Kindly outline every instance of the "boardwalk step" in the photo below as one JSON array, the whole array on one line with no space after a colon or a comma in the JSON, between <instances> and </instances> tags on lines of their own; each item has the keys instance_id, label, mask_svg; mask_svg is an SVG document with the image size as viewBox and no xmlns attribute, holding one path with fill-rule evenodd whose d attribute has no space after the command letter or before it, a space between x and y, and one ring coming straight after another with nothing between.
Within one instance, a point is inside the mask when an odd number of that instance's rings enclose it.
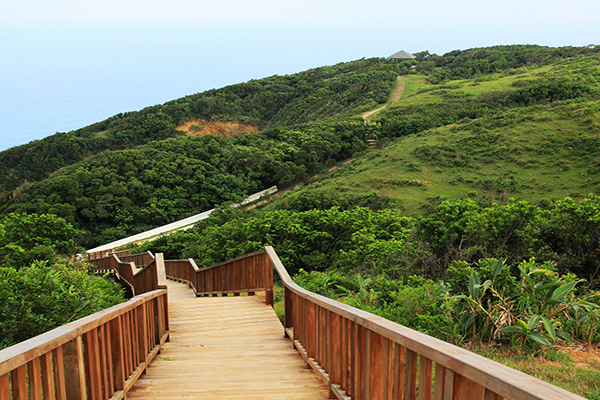
<instances>
[{"instance_id":1,"label":"boardwalk step","mask_svg":"<svg viewBox=\"0 0 600 400\"><path fill-rule=\"evenodd\" d=\"M170 342L166 343L161 353L129 392L127 397L133 399L165 399L169 398L204 399L294 399L299 400L328 399L329 389L307 365L288 339L283 336L284 329L272 308L266 305L264 295L229 297L195 297L191 289L184 284L168 281L170 327L171 335Z\"/></svg>"}]
</instances>

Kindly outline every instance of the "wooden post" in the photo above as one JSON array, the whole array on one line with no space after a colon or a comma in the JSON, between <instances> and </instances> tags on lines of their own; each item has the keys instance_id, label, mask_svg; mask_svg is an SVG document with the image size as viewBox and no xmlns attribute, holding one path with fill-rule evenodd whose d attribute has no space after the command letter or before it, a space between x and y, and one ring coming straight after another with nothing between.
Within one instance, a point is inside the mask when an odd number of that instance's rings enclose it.
<instances>
[{"instance_id":1,"label":"wooden post","mask_svg":"<svg viewBox=\"0 0 600 400\"><path fill-rule=\"evenodd\" d=\"M419 379L419 388L418 392L419 400L431 400L432 390L432 361L428 359L422 355L420 356Z\"/></svg>"},{"instance_id":2,"label":"wooden post","mask_svg":"<svg viewBox=\"0 0 600 400\"><path fill-rule=\"evenodd\" d=\"M83 341L81 337L78 337L63 345L63 356L65 377L66 397L67 400L87 400L83 346Z\"/></svg>"},{"instance_id":3,"label":"wooden post","mask_svg":"<svg viewBox=\"0 0 600 400\"><path fill-rule=\"evenodd\" d=\"M294 315L294 306L293 302L294 296L293 292L286 287L284 289L284 304L285 308L284 321L284 328L289 328L293 327Z\"/></svg>"},{"instance_id":4,"label":"wooden post","mask_svg":"<svg viewBox=\"0 0 600 400\"><path fill-rule=\"evenodd\" d=\"M264 266L265 264L265 269L264 273L265 279L265 302L269 305L273 305L273 266L271 260L266 256Z\"/></svg>"},{"instance_id":5,"label":"wooden post","mask_svg":"<svg viewBox=\"0 0 600 400\"><path fill-rule=\"evenodd\" d=\"M371 399L385 399L384 393L386 388L385 381L387 374L387 349L384 348L384 338L380 335L374 332L372 332L370 336L370 350L369 354L370 362L369 361L370 367L369 390Z\"/></svg>"},{"instance_id":6,"label":"wooden post","mask_svg":"<svg viewBox=\"0 0 600 400\"><path fill-rule=\"evenodd\" d=\"M53 371L52 354L51 352L41 355L42 384L44 395L44 399L49 400L56 400L55 394L56 390L55 389L54 375Z\"/></svg>"},{"instance_id":7,"label":"wooden post","mask_svg":"<svg viewBox=\"0 0 600 400\"><path fill-rule=\"evenodd\" d=\"M10 391L9 379L9 375L8 373L1 376L0 377L0 400L11 400Z\"/></svg>"},{"instance_id":8,"label":"wooden post","mask_svg":"<svg viewBox=\"0 0 600 400\"><path fill-rule=\"evenodd\" d=\"M40 359L34 359L27 364L28 375L29 379L28 384L29 382L30 400L43 400L42 387L41 374Z\"/></svg>"},{"instance_id":9,"label":"wooden post","mask_svg":"<svg viewBox=\"0 0 600 400\"><path fill-rule=\"evenodd\" d=\"M341 362L342 341L341 334L341 316L336 313L331 313L331 335L330 339L331 347L331 361L329 374L330 394L330 398L336 398L331 389L331 385L336 384L341 384L342 369Z\"/></svg>"},{"instance_id":10,"label":"wooden post","mask_svg":"<svg viewBox=\"0 0 600 400\"><path fill-rule=\"evenodd\" d=\"M114 390L118 391L124 389L126 380L124 347L122 319L118 317L110 321L111 354L111 362L113 366L113 378Z\"/></svg>"},{"instance_id":11,"label":"wooden post","mask_svg":"<svg viewBox=\"0 0 600 400\"><path fill-rule=\"evenodd\" d=\"M57 395L57 399L62 400L66 400L66 379L64 365L63 350L62 346L57 348L52 351L54 363L54 374L56 391Z\"/></svg>"},{"instance_id":12,"label":"wooden post","mask_svg":"<svg viewBox=\"0 0 600 400\"><path fill-rule=\"evenodd\" d=\"M11 372L12 383L13 399L16 400L28 400L26 368L24 364Z\"/></svg>"},{"instance_id":13,"label":"wooden post","mask_svg":"<svg viewBox=\"0 0 600 400\"><path fill-rule=\"evenodd\" d=\"M405 375L406 373L405 384L405 394L404 398L408 400L412 400L416 399L417 383L417 366L418 368L417 359L418 355L414 351L406 349L406 368Z\"/></svg>"}]
</instances>

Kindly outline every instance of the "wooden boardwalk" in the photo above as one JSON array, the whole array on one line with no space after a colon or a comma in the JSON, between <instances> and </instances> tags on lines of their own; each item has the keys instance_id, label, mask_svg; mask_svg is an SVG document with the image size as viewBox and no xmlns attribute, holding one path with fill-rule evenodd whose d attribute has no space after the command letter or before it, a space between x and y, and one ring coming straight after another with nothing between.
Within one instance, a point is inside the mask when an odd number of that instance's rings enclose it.
<instances>
[{"instance_id":1,"label":"wooden boardwalk","mask_svg":"<svg viewBox=\"0 0 600 400\"><path fill-rule=\"evenodd\" d=\"M328 388L306 364L293 347L291 341L283 336L283 328L272 308L264 303L264 296L216 297L196 297L186 285L169 281L168 290L170 329L170 340L127 395L130 399L164 399L169 398L204 399L328 399Z\"/></svg>"}]
</instances>

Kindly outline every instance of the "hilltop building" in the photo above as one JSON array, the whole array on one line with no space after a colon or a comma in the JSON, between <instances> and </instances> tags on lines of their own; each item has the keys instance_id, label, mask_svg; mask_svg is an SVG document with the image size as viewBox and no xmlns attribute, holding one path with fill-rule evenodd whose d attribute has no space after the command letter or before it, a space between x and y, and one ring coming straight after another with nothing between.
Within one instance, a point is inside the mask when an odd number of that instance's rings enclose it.
<instances>
[{"instance_id":1,"label":"hilltop building","mask_svg":"<svg viewBox=\"0 0 600 400\"><path fill-rule=\"evenodd\" d=\"M396 59L405 60L416 59L416 56L413 55L405 51L402 50L386 58L389 59Z\"/></svg>"}]
</instances>

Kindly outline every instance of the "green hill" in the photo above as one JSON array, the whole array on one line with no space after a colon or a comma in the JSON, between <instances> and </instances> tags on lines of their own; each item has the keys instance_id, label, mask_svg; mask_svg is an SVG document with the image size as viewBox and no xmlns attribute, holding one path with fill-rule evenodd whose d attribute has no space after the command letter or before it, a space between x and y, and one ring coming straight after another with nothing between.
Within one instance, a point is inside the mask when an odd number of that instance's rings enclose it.
<instances>
[{"instance_id":1,"label":"green hill","mask_svg":"<svg viewBox=\"0 0 600 400\"><path fill-rule=\"evenodd\" d=\"M288 76L276 76L201 93L139 111L116 116L76 131L57 135L0 152L0 212L53 213L80 227L85 233L80 242L85 246L96 245L173 221L275 184L282 188L301 182L353 157L359 159L310 186L307 190L345 192L361 197L375 193L414 215L424 203L467 196L501 200L514 197L535 201L571 196L578 199L598 190L595 177L598 123L598 47L549 48L538 46L501 46L452 52L441 56L417 52L417 61L363 60L323 67ZM234 137L192 137L176 129L179 125L193 121L233 121L254 126L258 132ZM360 114L386 104L399 74L404 84L401 100L387 106L366 124ZM376 138L382 150L366 153L368 137Z\"/></svg>"},{"instance_id":2,"label":"green hill","mask_svg":"<svg viewBox=\"0 0 600 400\"><path fill-rule=\"evenodd\" d=\"M402 99L379 113L372 121L371 130L379 139L381 149L365 155L297 191L372 193L398 200L400 206L412 214L418 213L419 207L432 201L462 198L468 196L503 202L512 197L534 202L571 197L579 200L591 193L599 193L600 127L600 71L598 54L559 62L548 66L533 66L516 71L471 79L450 81L440 84L426 83L426 76L410 75L405 78L405 91Z\"/></svg>"}]
</instances>

